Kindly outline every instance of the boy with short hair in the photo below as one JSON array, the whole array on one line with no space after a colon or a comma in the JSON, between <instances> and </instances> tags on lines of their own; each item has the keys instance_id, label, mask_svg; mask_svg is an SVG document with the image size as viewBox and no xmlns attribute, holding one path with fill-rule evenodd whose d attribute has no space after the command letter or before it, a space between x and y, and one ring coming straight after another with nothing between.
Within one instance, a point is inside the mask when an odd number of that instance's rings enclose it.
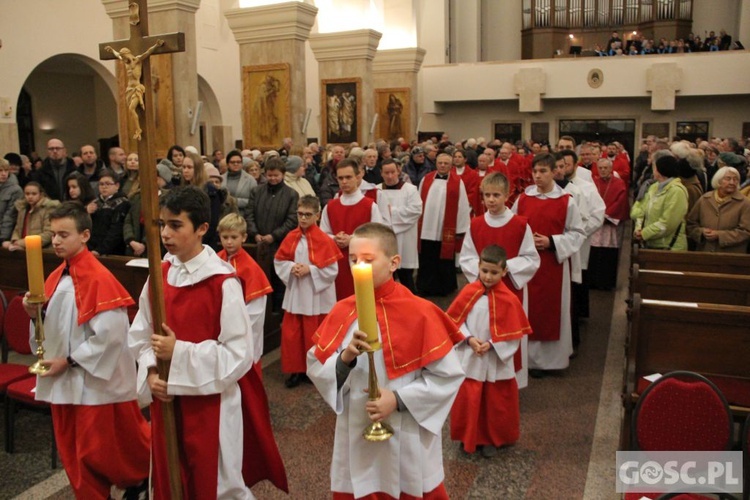
<instances>
[{"instance_id":1,"label":"boy with short hair","mask_svg":"<svg viewBox=\"0 0 750 500\"><path fill-rule=\"evenodd\" d=\"M100 174L98 183L99 189L99 195L96 200L96 210L91 214L92 224L92 234L88 244L89 249L95 256L104 255L125 255L125 243L123 231L125 220L130 209L130 202L125 194L120 191L120 185L119 176L111 170L103 169Z\"/></svg>"},{"instance_id":2,"label":"boy with short hair","mask_svg":"<svg viewBox=\"0 0 750 500\"><path fill-rule=\"evenodd\" d=\"M374 353L380 396L378 400L368 401L368 362L357 357L370 348L364 332L359 331L354 296L338 302L315 334L316 345L308 354L308 374L325 400L338 413L331 471L331 486L335 498L360 498L369 495L384 497L448 498L443 482L441 430L464 375L452 345L459 335L456 327L437 306L414 295L391 278L400 261L395 233L382 223L368 223L357 228L351 238L348 260L352 263L371 262L375 289L376 311L381 349ZM370 422L387 420L395 434L387 441L365 442L360 435Z\"/></svg>"},{"instance_id":3,"label":"boy with short hair","mask_svg":"<svg viewBox=\"0 0 750 500\"><path fill-rule=\"evenodd\" d=\"M285 312L281 327L281 356L282 372L290 375L285 382L286 387L293 388L306 379L306 353L313 345L313 335L320 324L336 302L336 292L334 284L338 271L338 262L343 255L338 247L317 225L320 214L320 202L315 196L308 195L301 197L298 204L297 215L299 227L288 234L275 255L274 264L276 272L287 288L282 306Z\"/></svg>"},{"instance_id":4,"label":"boy with short hair","mask_svg":"<svg viewBox=\"0 0 750 500\"><path fill-rule=\"evenodd\" d=\"M359 188L359 178L360 168L357 162L351 159L343 159L335 165L336 177L341 190L341 195L327 203L323 211L320 228L331 237L340 249L343 255L339 262L338 274L335 283L337 301L350 296L354 293L353 280L347 260L349 241L354 230L362 224L369 222L381 222L382 218L378 206L374 200L364 195Z\"/></svg>"},{"instance_id":5,"label":"boy with short hair","mask_svg":"<svg viewBox=\"0 0 750 500\"><path fill-rule=\"evenodd\" d=\"M520 346L520 339L530 333L531 328L518 297L502 281L507 272L505 249L496 245L489 245L482 250L478 266L479 279L463 288L448 309L447 314L460 329L466 340L458 344L456 349L467 377L464 381L452 409L451 422L451 438L462 442L465 451L472 454L479 445L483 457L490 458L495 456L499 447L514 444L520 436L520 415L517 384L515 375L514 356Z\"/></svg>"},{"instance_id":6,"label":"boy with short hair","mask_svg":"<svg viewBox=\"0 0 750 500\"><path fill-rule=\"evenodd\" d=\"M253 484L245 475L248 459L254 450L248 450L243 431L243 414L249 403L241 391L240 382L251 367L253 356L252 326L249 319L241 286L231 265L222 261L210 247L202 245L202 238L208 230L210 215L210 200L204 190L195 186L183 186L171 190L161 199L159 219L163 244L168 252L163 261L163 279L166 317L163 326L164 335L155 335L147 282L139 300L139 311L129 332L129 347L138 359L138 393L147 401L154 399L151 406L153 441L153 482L156 498L170 498L166 452L163 436L162 402L174 402L185 492L197 498L253 498L247 484ZM156 365L157 358L171 363L168 382L159 378Z\"/></svg>"},{"instance_id":7,"label":"boy with short hair","mask_svg":"<svg viewBox=\"0 0 750 500\"><path fill-rule=\"evenodd\" d=\"M532 168L535 185L527 187L514 204L512 211L527 218L533 233L534 242L541 259L540 269L528 283L528 315L534 332L529 338L529 375L536 378L545 376L547 370L560 370L569 367L569 357L573 352L570 311L570 258L578 252L585 238L583 223L576 202L554 182L555 157L550 154L541 153L534 158Z\"/></svg>"},{"instance_id":8,"label":"boy with short hair","mask_svg":"<svg viewBox=\"0 0 750 500\"><path fill-rule=\"evenodd\" d=\"M50 213L53 247L57 256L65 260L45 281L45 296L48 300L44 322L46 338L45 345L47 359L42 362L50 370L37 378L36 399L50 403L58 451L74 492L77 498L108 498L112 484L128 489L125 498L136 498L148 489L150 429L140 412L136 397L135 364L126 344L128 325L127 307L135 303L125 289L86 247L91 231L91 219L83 206L73 202L65 202ZM23 302L27 313L34 319L37 314L36 304L28 304L28 292ZM33 322L31 328L31 344L35 347Z\"/></svg>"},{"instance_id":9,"label":"boy with short hair","mask_svg":"<svg viewBox=\"0 0 750 500\"><path fill-rule=\"evenodd\" d=\"M540 267L540 258L535 246L531 229L526 218L515 214L507 208L506 204L510 189L509 181L502 173L494 172L489 174L482 180L481 189L484 204L487 210L483 215L473 218L464 239L459 260L460 266L469 283L477 280L481 252L489 245L494 244L500 245L505 250L507 257L506 270L503 280L508 289L515 294L528 311L527 285ZM519 389L528 386L528 363L527 359L528 341L524 335L521 347L517 352L514 364Z\"/></svg>"}]
</instances>

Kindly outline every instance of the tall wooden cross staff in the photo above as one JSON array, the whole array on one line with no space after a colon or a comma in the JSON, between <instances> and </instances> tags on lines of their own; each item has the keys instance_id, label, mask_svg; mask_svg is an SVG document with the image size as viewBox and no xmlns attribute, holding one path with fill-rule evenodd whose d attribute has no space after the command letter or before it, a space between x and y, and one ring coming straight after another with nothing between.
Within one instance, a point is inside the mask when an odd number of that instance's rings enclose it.
<instances>
[{"instance_id":1,"label":"tall wooden cross staff","mask_svg":"<svg viewBox=\"0 0 750 500\"><path fill-rule=\"evenodd\" d=\"M155 127L153 108L147 105L153 94L149 56L184 51L185 47L184 33L175 33L148 37L148 23L147 0L130 0L129 5L130 39L99 44L100 59L107 60L118 58L123 62L127 77L126 102L128 110L128 121L134 131L133 138L138 141L139 175L142 194L142 211L147 242L151 307L155 333L163 334L161 326L165 319L158 219L158 199L156 177L156 163L150 139L154 137ZM162 403L171 495L173 499L182 499L182 489L176 433L174 407L172 403ZM170 361L156 360L160 378L166 381L169 371Z\"/></svg>"}]
</instances>

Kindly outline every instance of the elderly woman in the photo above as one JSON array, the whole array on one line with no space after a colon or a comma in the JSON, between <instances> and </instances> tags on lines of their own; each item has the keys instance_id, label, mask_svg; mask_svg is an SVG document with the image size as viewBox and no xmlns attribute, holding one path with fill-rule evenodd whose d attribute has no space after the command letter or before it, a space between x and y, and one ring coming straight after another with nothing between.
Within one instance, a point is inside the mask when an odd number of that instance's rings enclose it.
<instances>
[{"instance_id":1,"label":"elderly woman","mask_svg":"<svg viewBox=\"0 0 750 500\"><path fill-rule=\"evenodd\" d=\"M285 160L286 171L284 179L284 183L296 191L300 198L306 195L317 196L313 188L305 176L305 170L306 166L303 159L299 156L293 155L289 155Z\"/></svg>"},{"instance_id":2,"label":"elderly woman","mask_svg":"<svg viewBox=\"0 0 750 500\"><path fill-rule=\"evenodd\" d=\"M734 167L724 166L717 171L712 180L713 190L703 195L690 212L687 219L687 233L689 238L696 242L698 251L733 253L746 253L750 239L750 200L739 192L740 174Z\"/></svg>"},{"instance_id":3,"label":"elderly woman","mask_svg":"<svg viewBox=\"0 0 750 500\"><path fill-rule=\"evenodd\" d=\"M679 179L678 159L670 155L661 157L653 165L653 177L655 182L650 185L644 197L633 205L630 216L635 222L634 240L642 243L645 248L680 251L687 251L687 241L685 227L685 218L688 206L688 192Z\"/></svg>"}]
</instances>

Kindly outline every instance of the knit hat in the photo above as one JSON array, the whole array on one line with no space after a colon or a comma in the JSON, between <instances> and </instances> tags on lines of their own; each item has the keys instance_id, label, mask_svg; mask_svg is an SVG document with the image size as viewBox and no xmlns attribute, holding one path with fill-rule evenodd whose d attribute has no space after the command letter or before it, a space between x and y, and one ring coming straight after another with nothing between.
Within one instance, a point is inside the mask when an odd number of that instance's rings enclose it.
<instances>
[{"instance_id":1,"label":"knit hat","mask_svg":"<svg viewBox=\"0 0 750 500\"><path fill-rule=\"evenodd\" d=\"M167 184L171 182L173 174L172 176L173 163L166 159L163 159L158 163L157 168L157 175L163 179L164 179Z\"/></svg>"},{"instance_id":2,"label":"knit hat","mask_svg":"<svg viewBox=\"0 0 750 500\"><path fill-rule=\"evenodd\" d=\"M212 178L213 177L217 178L221 178L221 175L219 171L213 164L209 163L204 163L205 171L208 178Z\"/></svg>"},{"instance_id":3,"label":"knit hat","mask_svg":"<svg viewBox=\"0 0 750 500\"><path fill-rule=\"evenodd\" d=\"M725 164L729 166L736 167L740 166L744 164L742 157L734 153L730 152L723 152L719 154L719 159Z\"/></svg>"},{"instance_id":4,"label":"knit hat","mask_svg":"<svg viewBox=\"0 0 750 500\"><path fill-rule=\"evenodd\" d=\"M286 157L286 172L294 174L299 170L302 164L302 158L295 155Z\"/></svg>"}]
</instances>

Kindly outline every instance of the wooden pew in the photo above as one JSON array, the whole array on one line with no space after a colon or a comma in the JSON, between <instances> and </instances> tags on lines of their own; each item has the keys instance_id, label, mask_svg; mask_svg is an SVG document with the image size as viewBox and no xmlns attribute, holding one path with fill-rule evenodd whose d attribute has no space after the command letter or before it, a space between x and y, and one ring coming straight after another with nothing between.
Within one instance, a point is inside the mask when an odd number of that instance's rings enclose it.
<instances>
[{"instance_id":1,"label":"wooden pew","mask_svg":"<svg viewBox=\"0 0 750 500\"><path fill-rule=\"evenodd\" d=\"M647 269L640 269L639 264L634 264L631 270L630 279L630 297L634 294L640 294L641 298L670 301L691 302L696 302L731 305L750 306L750 275L722 274L716 274L685 271L670 271Z\"/></svg>"},{"instance_id":2,"label":"wooden pew","mask_svg":"<svg viewBox=\"0 0 750 500\"><path fill-rule=\"evenodd\" d=\"M27 281L25 253L21 251L11 252L5 249L0 249L0 287L3 291L18 292L27 290ZM126 266L132 257L109 256L100 258L100 260L124 286L133 298L137 302L148 276L148 268ZM270 295L267 303L266 318L264 326L264 354L280 346L280 326L282 315L271 311ZM43 257L45 276L52 272L62 261L51 251L43 251ZM255 254L255 245L244 246L251 254Z\"/></svg>"},{"instance_id":3,"label":"wooden pew","mask_svg":"<svg viewBox=\"0 0 750 500\"><path fill-rule=\"evenodd\" d=\"M739 254L704 252L678 252L643 249L634 244L631 255L631 264L638 264L641 269L654 269L724 274L745 275L750 275L750 254Z\"/></svg>"},{"instance_id":4,"label":"wooden pew","mask_svg":"<svg viewBox=\"0 0 750 500\"><path fill-rule=\"evenodd\" d=\"M626 365L623 384L623 403L625 410L621 431L620 450L629 449L631 416L639 395L649 383L641 378L656 373L664 374L677 370L695 371L711 379L725 395L736 418L746 418L750 413L750 307L697 303L662 302L641 298L639 294L634 294L629 336L626 346Z\"/></svg>"}]
</instances>

